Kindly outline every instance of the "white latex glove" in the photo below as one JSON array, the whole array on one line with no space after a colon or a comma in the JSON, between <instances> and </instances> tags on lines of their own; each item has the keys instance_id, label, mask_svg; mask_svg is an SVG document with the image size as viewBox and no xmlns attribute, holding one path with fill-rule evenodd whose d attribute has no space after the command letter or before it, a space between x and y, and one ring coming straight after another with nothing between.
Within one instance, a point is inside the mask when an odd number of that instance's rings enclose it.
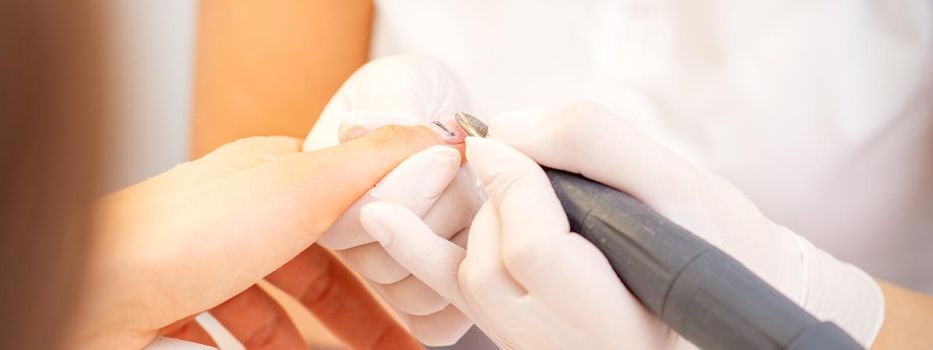
<instances>
[{"instance_id":1,"label":"white latex glove","mask_svg":"<svg viewBox=\"0 0 933 350\"><path fill-rule=\"evenodd\" d=\"M724 179L697 168L602 108L589 103L578 103L555 111L514 113L490 119L490 139L467 138L467 158L490 199L474 219L467 251L440 239L405 209L388 203L372 203L362 209L362 224L397 261L464 310L502 346L514 348L681 348L693 347L647 313L621 284L602 255L580 236L568 233L569 225L543 171L516 148L542 165L574 172L624 191L743 262L751 270L820 319L833 321L866 347L871 344L883 321L883 297L875 281L856 267L836 260L785 228L768 220L742 193Z\"/></svg>"},{"instance_id":2,"label":"white latex glove","mask_svg":"<svg viewBox=\"0 0 933 350\"><path fill-rule=\"evenodd\" d=\"M465 244L467 228L481 202L475 179L466 170L459 167L460 155L452 149L439 146L419 153L401 164L347 211L317 242L337 253L347 265L369 281L371 286L398 312L416 338L428 345L435 346L449 345L457 341L472 326L472 321L446 300L394 261L359 225L359 208L372 201L385 201L401 205L417 215L440 237ZM330 101L305 142L304 150L313 150L349 141L387 124L413 125L418 124L429 125L436 120L467 109L467 98L460 80L441 63L422 56L402 55L378 59L363 66L349 78Z\"/></svg>"}]
</instances>

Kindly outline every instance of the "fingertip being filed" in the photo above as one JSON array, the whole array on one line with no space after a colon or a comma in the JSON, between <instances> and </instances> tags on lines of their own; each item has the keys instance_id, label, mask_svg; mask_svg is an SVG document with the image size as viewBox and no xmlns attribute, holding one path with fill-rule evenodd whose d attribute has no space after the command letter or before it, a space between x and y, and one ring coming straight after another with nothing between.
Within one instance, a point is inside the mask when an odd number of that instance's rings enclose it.
<instances>
[{"instance_id":1,"label":"fingertip being filed","mask_svg":"<svg viewBox=\"0 0 933 350\"><path fill-rule=\"evenodd\" d=\"M462 127L460 127L453 114L439 118L433 122L432 129L448 144L462 144L468 135Z\"/></svg>"},{"instance_id":2,"label":"fingertip being filed","mask_svg":"<svg viewBox=\"0 0 933 350\"><path fill-rule=\"evenodd\" d=\"M418 149L424 149L436 145L445 145L454 149L458 150L462 158L464 154L464 146L461 138L458 142L453 138L443 135L443 131L432 125L431 127L423 126L413 126L389 125L380 128L357 139L350 142L367 142L371 147L382 148L388 148L391 152L400 151L404 152L409 151L413 148Z\"/></svg>"}]
</instances>

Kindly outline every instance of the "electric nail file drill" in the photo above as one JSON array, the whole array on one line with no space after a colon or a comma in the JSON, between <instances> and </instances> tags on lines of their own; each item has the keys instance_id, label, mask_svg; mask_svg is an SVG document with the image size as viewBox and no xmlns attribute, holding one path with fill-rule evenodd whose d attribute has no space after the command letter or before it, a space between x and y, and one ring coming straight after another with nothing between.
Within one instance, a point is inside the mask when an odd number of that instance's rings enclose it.
<instances>
[{"instance_id":1,"label":"electric nail file drill","mask_svg":"<svg viewBox=\"0 0 933 350\"><path fill-rule=\"evenodd\" d=\"M850 336L833 323L820 321L769 285L742 264L714 246L649 208L630 195L576 174L543 167L569 219L571 230L585 237L603 253L622 282L649 310L682 336L703 349L863 349ZM471 136L486 137L489 126L467 113L456 113L456 122Z\"/></svg>"}]
</instances>

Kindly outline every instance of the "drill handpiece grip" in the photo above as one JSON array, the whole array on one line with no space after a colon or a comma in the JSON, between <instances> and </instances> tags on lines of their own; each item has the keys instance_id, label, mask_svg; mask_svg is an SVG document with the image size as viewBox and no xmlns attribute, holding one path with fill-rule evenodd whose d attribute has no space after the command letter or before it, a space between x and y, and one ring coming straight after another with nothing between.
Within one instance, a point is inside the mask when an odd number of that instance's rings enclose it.
<instances>
[{"instance_id":1,"label":"drill handpiece grip","mask_svg":"<svg viewBox=\"0 0 933 350\"><path fill-rule=\"evenodd\" d=\"M860 345L834 324L820 321L772 287L735 259L709 243L651 209L630 195L576 174L544 168L570 221L571 230L585 237L603 253L622 282L649 310L682 336L703 349L861 349Z\"/></svg>"}]
</instances>

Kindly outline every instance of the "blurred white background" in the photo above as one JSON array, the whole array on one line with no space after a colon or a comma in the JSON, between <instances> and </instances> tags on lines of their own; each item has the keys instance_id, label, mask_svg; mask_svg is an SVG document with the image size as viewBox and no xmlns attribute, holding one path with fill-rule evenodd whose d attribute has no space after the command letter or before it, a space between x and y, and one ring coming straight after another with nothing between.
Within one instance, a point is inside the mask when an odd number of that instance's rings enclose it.
<instances>
[{"instance_id":1,"label":"blurred white background","mask_svg":"<svg viewBox=\"0 0 933 350\"><path fill-rule=\"evenodd\" d=\"M165 171L188 159L191 91L197 1L191 0L135 0L131 1L113 0L110 4L112 26L115 30L116 83L118 95L117 118L112 139L117 144L112 162L115 173L106 183L107 191L122 188Z\"/></svg>"}]
</instances>

